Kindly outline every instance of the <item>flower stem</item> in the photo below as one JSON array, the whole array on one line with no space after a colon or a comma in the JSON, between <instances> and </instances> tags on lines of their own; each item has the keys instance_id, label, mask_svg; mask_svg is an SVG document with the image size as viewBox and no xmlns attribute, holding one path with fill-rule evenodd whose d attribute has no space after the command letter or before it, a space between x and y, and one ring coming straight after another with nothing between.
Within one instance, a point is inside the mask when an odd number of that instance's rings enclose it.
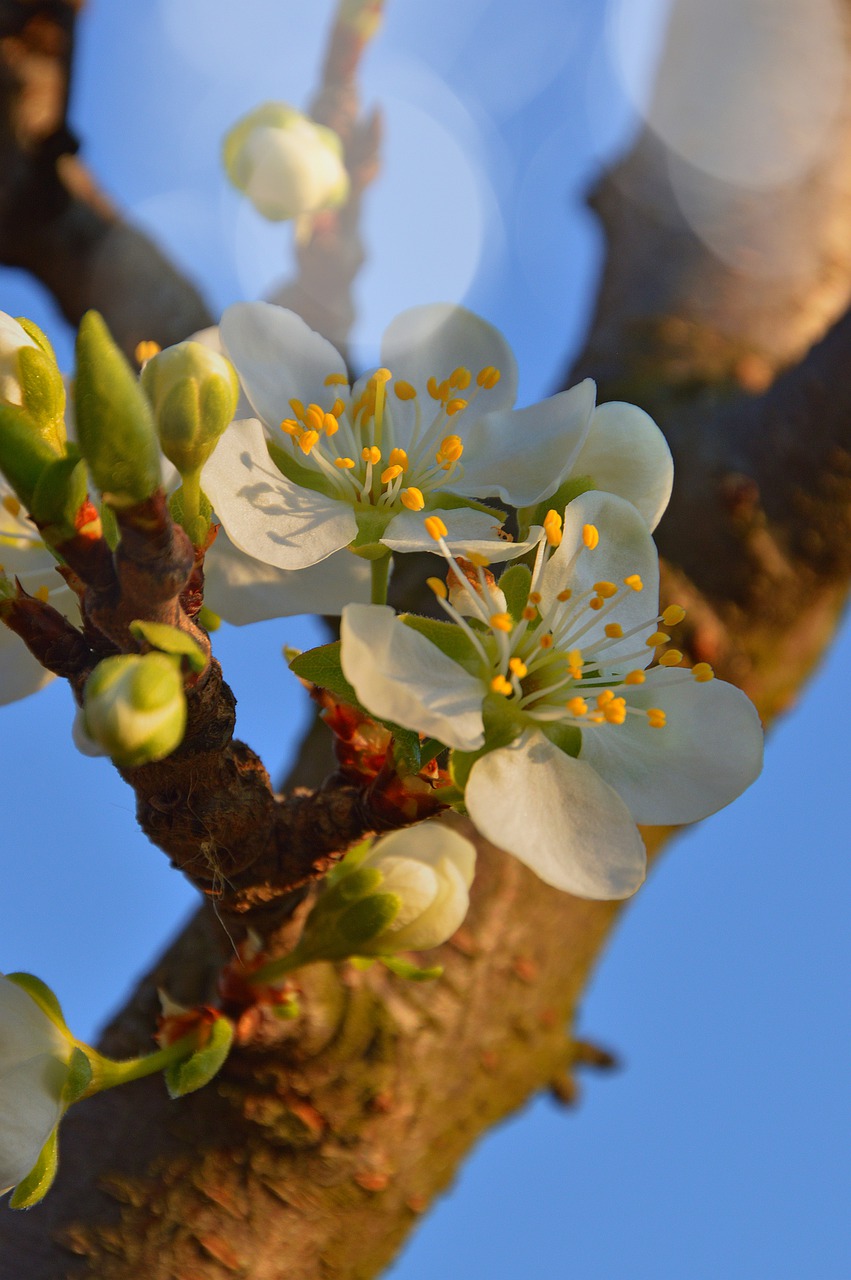
<instances>
[{"instance_id":1,"label":"flower stem","mask_svg":"<svg viewBox=\"0 0 851 1280\"><path fill-rule=\"evenodd\" d=\"M371 562L371 604L386 605L390 569L392 562L392 555L388 553Z\"/></svg>"},{"instance_id":2,"label":"flower stem","mask_svg":"<svg viewBox=\"0 0 851 1280\"><path fill-rule=\"evenodd\" d=\"M198 1046L198 1031L194 1030L173 1043L148 1055L123 1061L114 1061L97 1054L88 1046L80 1046L88 1056L94 1069L94 1077L86 1093L90 1095L161 1071L173 1064L189 1057Z\"/></svg>"}]
</instances>

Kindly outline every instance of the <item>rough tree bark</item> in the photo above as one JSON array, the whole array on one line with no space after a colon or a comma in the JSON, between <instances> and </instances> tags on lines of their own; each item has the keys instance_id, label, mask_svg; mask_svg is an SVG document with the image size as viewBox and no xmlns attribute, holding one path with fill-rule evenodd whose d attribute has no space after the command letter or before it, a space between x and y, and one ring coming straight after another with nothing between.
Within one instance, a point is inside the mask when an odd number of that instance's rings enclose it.
<instances>
[{"instance_id":1,"label":"rough tree bark","mask_svg":"<svg viewBox=\"0 0 851 1280\"><path fill-rule=\"evenodd\" d=\"M218 1280L239 1274L255 1280L365 1280L379 1272L417 1216L446 1183L477 1136L541 1087L569 1096L571 1069L595 1056L570 1034L578 999L619 913L618 905L583 902L550 890L513 860L484 848L468 922L440 956L447 975L435 987L404 986L382 972L317 967L305 973L304 1020L260 1032L252 1045L234 1054L216 1084L176 1104L167 1102L159 1080L141 1082L75 1108L62 1126L62 1168L56 1188L37 1211L0 1219L1 1280L130 1280L144 1273L153 1280ZM848 230L851 177L851 102L846 100L831 146L769 212L790 234L773 240L778 255L798 254L761 284L709 253L681 216L673 196L665 148L648 133L600 185L592 201L605 227L608 256L596 313L574 373L597 376L602 399L624 396L645 405L667 430L678 466L675 501L659 532L669 594L690 608L689 656L714 663L720 674L747 689L768 721L793 698L832 636L851 573L851 392L846 375L851 347L851 252L837 252L837 226ZM147 1046L159 984L188 1004L211 995L223 935L204 911L146 978L103 1039L107 1052L127 1055ZM684 33L675 21L663 67L676 66ZM843 5L846 44L851 46L851 2ZM647 843L655 850L668 833L651 831Z\"/></svg>"}]
</instances>

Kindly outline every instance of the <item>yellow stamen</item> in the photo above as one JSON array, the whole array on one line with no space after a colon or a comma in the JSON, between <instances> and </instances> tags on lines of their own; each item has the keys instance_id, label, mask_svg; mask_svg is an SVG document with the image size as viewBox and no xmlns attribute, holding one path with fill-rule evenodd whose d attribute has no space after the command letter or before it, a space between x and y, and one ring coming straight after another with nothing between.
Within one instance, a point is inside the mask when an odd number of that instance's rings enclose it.
<instances>
[{"instance_id":1,"label":"yellow stamen","mask_svg":"<svg viewBox=\"0 0 851 1280\"><path fill-rule=\"evenodd\" d=\"M143 364L154 356L160 353L162 349L159 343L153 340L143 340L136 345L134 353L136 360L139 364Z\"/></svg>"},{"instance_id":2,"label":"yellow stamen","mask_svg":"<svg viewBox=\"0 0 851 1280\"><path fill-rule=\"evenodd\" d=\"M400 492L400 499L403 505L407 509L415 512L423 509L425 504L423 495L420 489L412 486Z\"/></svg>"},{"instance_id":3,"label":"yellow stamen","mask_svg":"<svg viewBox=\"0 0 851 1280\"><path fill-rule=\"evenodd\" d=\"M361 456L363 461L376 465L381 461L381 454L380 449L376 446L368 446L363 448Z\"/></svg>"},{"instance_id":4,"label":"yellow stamen","mask_svg":"<svg viewBox=\"0 0 851 1280\"><path fill-rule=\"evenodd\" d=\"M582 678L583 662L583 657L580 649L576 648L568 653L567 657L569 674L573 679L578 680Z\"/></svg>"},{"instance_id":5,"label":"yellow stamen","mask_svg":"<svg viewBox=\"0 0 851 1280\"><path fill-rule=\"evenodd\" d=\"M324 425L324 410L318 405L312 402L307 408L304 417L305 426L312 431L320 431Z\"/></svg>"},{"instance_id":6,"label":"yellow stamen","mask_svg":"<svg viewBox=\"0 0 851 1280\"><path fill-rule=\"evenodd\" d=\"M441 464L445 464L450 465L458 460L461 456L463 452L463 443L461 439L458 435L449 435L442 440L439 450L436 455L436 461Z\"/></svg>"},{"instance_id":7,"label":"yellow stamen","mask_svg":"<svg viewBox=\"0 0 851 1280\"><path fill-rule=\"evenodd\" d=\"M683 621L686 613L685 608L675 604L669 606L663 611L662 620L666 627L672 627Z\"/></svg>"},{"instance_id":8,"label":"yellow stamen","mask_svg":"<svg viewBox=\"0 0 851 1280\"><path fill-rule=\"evenodd\" d=\"M610 599L616 594L618 587L613 583L605 581L594 583L594 590L604 599Z\"/></svg>"},{"instance_id":9,"label":"yellow stamen","mask_svg":"<svg viewBox=\"0 0 851 1280\"><path fill-rule=\"evenodd\" d=\"M298 437L301 433L302 429L295 419L286 419L281 422L280 427L282 431L292 437Z\"/></svg>"},{"instance_id":10,"label":"yellow stamen","mask_svg":"<svg viewBox=\"0 0 851 1280\"><path fill-rule=\"evenodd\" d=\"M447 598L448 593L446 585L441 579L434 577L430 577L426 579L426 583L437 597L443 600Z\"/></svg>"},{"instance_id":11,"label":"yellow stamen","mask_svg":"<svg viewBox=\"0 0 851 1280\"><path fill-rule=\"evenodd\" d=\"M465 367L457 367L450 376L449 381L450 387L454 389L464 390L469 386L471 379L471 373L469 369Z\"/></svg>"},{"instance_id":12,"label":"yellow stamen","mask_svg":"<svg viewBox=\"0 0 851 1280\"><path fill-rule=\"evenodd\" d=\"M566 708L571 715L579 717L586 715L588 711L588 705L585 699L580 696L575 696L566 703Z\"/></svg>"},{"instance_id":13,"label":"yellow stamen","mask_svg":"<svg viewBox=\"0 0 851 1280\"><path fill-rule=\"evenodd\" d=\"M662 644L666 643L670 640L670 636L664 632L660 631L656 631L648 637L645 643L647 647L654 648Z\"/></svg>"},{"instance_id":14,"label":"yellow stamen","mask_svg":"<svg viewBox=\"0 0 851 1280\"><path fill-rule=\"evenodd\" d=\"M562 519L558 512L551 508L544 517L543 526L548 544L555 547L559 546L562 540Z\"/></svg>"},{"instance_id":15,"label":"yellow stamen","mask_svg":"<svg viewBox=\"0 0 851 1280\"><path fill-rule=\"evenodd\" d=\"M333 373L326 376L324 380L324 385L327 387L348 385L348 378L346 374L340 373Z\"/></svg>"},{"instance_id":16,"label":"yellow stamen","mask_svg":"<svg viewBox=\"0 0 851 1280\"><path fill-rule=\"evenodd\" d=\"M696 663L692 670L692 674L697 682L707 682L715 678L715 674L713 669L709 663L704 662Z\"/></svg>"},{"instance_id":17,"label":"yellow stamen","mask_svg":"<svg viewBox=\"0 0 851 1280\"><path fill-rule=\"evenodd\" d=\"M446 403L445 410L448 416L453 416L467 408L468 402L462 398L453 398Z\"/></svg>"},{"instance_id":18,"label":"yellow stamen","mask_svg":"<svg viewBox=\"0 0 851 1280\"><path fill-rule=\"evenodd\" d=\"M620 697L614 699L606 705L604 712L606 721L611 724L622 724L626 721L627 709L625 699Z\"/></svg>"},{"instance_id":19,"label":"yellow stamen","mask_svg":"<svg viewBox=\"0 0 851 1280\"><path fill-rule=\"evenodd\" d=\"M327 436L333 436L339 429L339 423L337 417L332 413L329 412L324 414L323 421L324 429Z\"/></svg>"},{"instance_id":20,"label":"yellow stamen","mask_svg":"<svg viewBox=\"0 0 851 1280\"><path fill-rule=\"evenodd\" d=\"M0 503L7 512L14 517L17 517L21 509L21 504L17 498L13 495L4 495Z\"/></svg>"},{"instance_id":21,"label":"yellow stamen","mask_svg":"<svg viewBox=\"0 0 851 1280\"><path fill-rule=\"evenodd\" d=\"M440 517L436 516L431 516L425 519L424 524L426 531L432 539L436 541L447 536L448 531L446 526ZM411 493L410 488L405 492ZM402 498L404 503L404 494Z\"/></svg>"},{"instance_id":22,"label":"yellow stamen","mask_svg":"<svg viewBox=\"0 0 851 1280\"><path fill-rule=\"evenodd\" d=\"M548 633L541 636L539 643L539 647L543 649L548 649L552 647L553 643L553 636Z\"/></svg>"},{"instance_id":23,"label":"yellow stamen","mask_svg":"<svg viewBox=\"0 0 851 1280\"><path fill-rule=\"evenodd\" d=\"M624 679L624 684L629 685L639 685L644 683L646 678L644 671L637 669L628 673Z\"/></svg>"},{"instance_id":24,"label":"yellow stamen","mask_svg":"<svg viewBox=\"0 0 851 1280\"><path fill-rule=\"evenodd\" d=\"M336 398L332 407L331 412L335 418L339 419L346 407L345 403L341 398Z\"/></svg>"},{"instance_id":25,"label":"yellow stamen","mask_svg":"<svg viewBox=\"0 0 851 1280\"><path fill-rule=\"evenodd\" d=\"M298 440L299 446L305 455L309 455L313 447L318 441L320 437L318 432L314 430L304 430L301 434Z\"/></svg>"},{"instance_id":26,"label":"yellow stamen","mask_svg":"<svg viewBox=\"0 0 851 1280\"><path fill-rule=\"evenodd\" d=\"M489 620L492 629L507 633L513 629L514 624L510 614L506 612L499 612L492 615Z\"/></svg>"},{"instance_id":27,"label":"yellow stamen","mask_svg":"<svg viewBox=\"0 0 851 1280\"><path fill-rule=\"evenodd\" d=\"M643 582L639 574L633 574L624 578L624 584L636 592L643 590Z\"/></svg>"},{"instance_id":28,"label":"yellow stamen","mask_svg":"<svg viewBox=\"0 0 851 1280\"><path fill-rule=\"evenodd\" d=\"M297 399L291 399L289 402L291 409L297 419L302 420L304 419L305 412L304 403Z\"/></svg>"},{"instance_id":29,"label":"yellow stamen","mask_svg":"<svg viewBox=\"0 0 851 1280\"><path fill-rule=\"evenodd\" d=\"M432 399L439 401L444 401L448 398L449 392L448 380L438 384L436 378L433 376L428 379L427 386L428 392Z\"/></svg>"},{"instance_id":30,"label":"yellow stamen","mask_svg":"<svg viewBox=\"0 0 851 1280\"><path fill-rule=\"evenodd\" d=\"M623 629L621 625L616 623L608 623L604 629L605 633L608 638L617 639L622 638L623 634Z\"/></svg>"},{"instance_id":31,"label":"yellow stamen","mask_svg":"<svg viewBox=\"0 0 851 1280\"><path fill-rule=\"evenodd\" d=\"M408 464L408 456L405 450L397 447L391 450L388 460L389 465L396 466L400 466L403 470L407 468Z\"/></svg>"},{"instance_id":32,"label":"yellow stamen","mask_svg":"<svg viewBox=\"0 0 851 1280\"><path fill-rule=\"evenodd\" d=\"M596 527L590 524L584 524L582 531L582 539L585 547L592 550L596 548L599 542L599 533Z\"/></svg>"},{"instance_id":33,"label":"yellow stamen","mask_svg":"<svg viewBox=\"0 0 851 1280\"><path fill-rule=\"evenodd\" d=\"M653 728L661 728L666 726L666 714L663 709L655 708L649 708L646 713L649 726Z\"/></svg>"},{"instance_id":34,"label":"yellow stamen","mask_svg":"<svg viewBox=\"0 0 851 1280\"><path fill-rule=\"evenodd\" d=\"M537 609L533 606L527 606L522 610L522 618L527 621L533 621L537 615Z\"/></svg>"},{"instance_id":35,"label":"yellow stamen","mask_svg":"<svg viewBox=\"0 0 851 1280\"><path fill-rule=\"evenodd\" d=\"M596 705L598 709L603 710L607 705L613 701L615 697L614 692L610 689L605 689L596 697Z\"/></svg>"},{"instance_id":36,"label":"yellow stamen","mask_svg":"<svg viewBox=\"0 0 851 1280\"><path fill-rule=\"evenodd\" d=\"M516 677L521 680L527 675L528 669L525 663L520 658L514 657L509 660L509 668Z\"/></svg>"},{"instance_id":37,"label":"yellow stamen","mask_svg":"<svg viewBox=\"0 0 851 1280\"><path fill-rule=\"evenodd\" d=\"M541 593L537 591L531 591L528 596L528 601L530 604L539 605L541 601L542 597Z\"/></svg>"},{"instance_id":38,"label":"yellow stamen","mask_svg":"<svg viewBox=\"0 0 851 1280\"><path fill-rule=\"evenodd\" d=\"M589 607L593 610L598 611L604 606L604 600L598 596L594 596L589 602Z\"/></svg>"},{"instance_id":39,"label":"yellow stamen","mask_svg":"<svg viewBox=\"0 0 851 1280\"><path fill-rule=\"evenodd\" d=\"M683 654L679 651L675 649L671 649L662 654L658 659L659 665L666 667L672 667L677 666L683 661Z\"/></svg>"},{"instance_id":40,"label":"yellow stamen","mask_svg":"<svg viewBox=\"0 0 851 1280\"><path fill-rule=\"evenodd\" d=\"M395 383L394 388L396 396L401 400L406 401L416 398L417 393L413 385L408 382L403 380Z\"/></svg>"},{"instance_id":41,"label":"yellow stamen","mask_svg":"<svg viewBox=\"0 0 851 1280\"><path fill-rule=\"evenodd\" d=\"M392 372L386 368L383 367L378 369L373 373L371 381L377 384L384 384L392 379Z\"/></svg>"},{"instance_id":42,"label":"yellow stamen","mask_svg":"<svg viewBox=\"0 0 851 1280\"><path fill-rule=\"evenodd\" d=\"M484 389L493 389L500 380L501 374L499 370L492 366L487 366L479 371L476 379L478 386Z\"/></svg>"},{"instance_id":43,"label":"yellow stamen","mask_svg":"<svg viewBox=\"0 0 851 1280\"><path fill-rule=\"evenodd\" d=\"M508 696L513 692L512 684L502 675L498 675L491 680L490 687L493 692Z\"/></svg>"},{"instance_id":44,"label":"yellow stamen","mask_svg":"<svg viewBox=\"0 0 851 1280\"><path fill-rule=\"evenodd\" d=\"M387 467L381 474L381 482L384 484L388 484L397 478L402 474L403 468L397 465L393 465Z\"/></svg>"},{"instance_id":45,"label":"yellow stamen","mask_svg":"<svg viewBox=\"0 0 851 1280\"><path fill-rule=\"evenodd\" d=\"M355 467L355 461L349 457L341 457L334 460L335 466L340 469L350 469Z\"/></svg>"},{"instance_id":46,"label":"yellow stamen","mask_svg":"<svg viewBox=\"0 0 851 1280\"><path fill-rule=\"evenodd\" d=\"M467 559L476 567L487 567L490 562L487 557L480 553L472 552L468 552Z\"/></svg>"}]
</instances>

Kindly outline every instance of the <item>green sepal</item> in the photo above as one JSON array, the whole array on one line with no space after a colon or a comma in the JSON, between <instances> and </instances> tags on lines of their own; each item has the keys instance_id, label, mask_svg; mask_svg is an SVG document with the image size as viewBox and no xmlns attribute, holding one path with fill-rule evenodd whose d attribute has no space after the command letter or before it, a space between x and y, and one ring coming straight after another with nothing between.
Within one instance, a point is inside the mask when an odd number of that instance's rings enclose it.
<instances>
[{"instance_id":1,"label":"green sepal","mask_svg":"<svg viewBox=\"0 0 851 1280\"><path fill-rule=\"evenodd\" d=\"M578 727L553 721L540 723L539 729L553 744L567 755L575 758L579 756L582 738L581 731Z\"/></svg>"},{"instance_id":2,"label":"green sepal","mask_svg":"<svg viewBox=\"0 0 851 1280\"><path fill-rule=\"evenodd\" d=\"M74 449L65 457L57 458L43 469L33 492L30 513L38 523L43 538L49 545L56 546L74 537L77 531L76 518L87 496L88 486L86 467Z\"/></svg>"},{"instance_id":3,"label":"green sepal","mask_svg":"<svg viewBox=\"0 0 851 1280\"><path fill-rule=\"evenodd\" d=\"M329 889L336 884L339 880L357 870L363 860L369 853L373 843L373 837L368 837L348 850L342 860L334 866L325 878L325 885Z\"/></svg>"},{"instance_id":4,"label":"green sepal","mask_svg":"<svg viewBox=\"0 0 851 1280\"><path fill-rule=\"evenodd\" d=\"M542 526L547 513L553 509L562 517L565 507L576 498L595 487L593 478L589 476L571 476L562 482L554 494L532 506L519 509L517 514L520 537L522 541L527 537L529 529L534 525Z\"/></svg>"},{"instance_id":5,"label":"green sepal","mask_svg":"<svg viewBox=\"0 0 851 1280\"><path fill-rule=\"evenodd\" d=\"M62 1108L66 1110L85 1095L94 1077L94 1072L91 1061L83 1049L75 1045L68 1063L68 1074L62 1092Z\"/></svg>"},{"instance_id":6,"label":"green sepal","mask_svg":"<svg viewBox=\"0 0 851 1280\"><path fill-rule=\"evenodd\" d=\"M135 619L129 625L129 631L136 640L147 643L151 648L166 654L177 656L186 660L191 670L199 675L207 666L207 658L202 648L188 633L167 624Z\"/></svg>"},{"instance_id":7,"label":"green sepal","mask_svg":"<svg viewBox=\"0 0 851 1280\"><path fill-rule=\"evenodd\" d=\"M381 541L390 522L397 513L390 508L377 508L372 506L354 507L358 528L357 536L349 545L349 549L363 558L370 560L378 559L388 554L388 547Z\"/></svg>"},{"instance_id":8,"label":"green sepal","mask_svg":"<svg viewBox=\"0 0 851 1280\"><path fill-rule=\"evenodd\" d=\"M526 565L519 562L510 566L501 576L498 582L498 586L505 596L508 611L515 623L520 623L523 611L527 605L531 581L531 569Z\"/></svg>"},{"instance_id":9,"label":"green sepal","mask_svg":"<svg viewBox=\"0 0 851 1280\"><path fill-rule=\"evenodd\" d=\"M49 1190L54 1180L58 1165L58 1124L52 1131L42 1149L34 1166L24 1179L17 1184L9 1201L10 1209L27 1209L40 1202Z\"/></svg>"},{"instance_id":10,"label":"green sepal","mask_svg":"<svg viewBox=\"0 0 851 1280\"><path fill-rule=\"evenodd\" d=\"M488 693L483 701L482 713L485 736L485 744L476 751L468 752L453 750L450 755L448 766L451 780L461 792L465 790L471 769L477 761L492 751L508 745L518 737L525 727L524 721L511 710L507 700L500 695Z\"/></svg>"},{"instance_id":11,"label":"green sepal","mask_svg":"<svg viewBox=\"0 0 851 1280\"><path fill-rule=\"evenodd\" d=\"M336 922L337 929L342 947L338 958L342 958L358 953L364 945L380 935L391 925L396 918L402 905L402 899L395 893L375 893L354 903L341 914Z\"/></svg>"},{"instance_id":12,"label":"green sepal","mask_svg":"<svg viewBox=\"0 0 851 1280\"><path fill-rule=\"evenodd\" d=\"M424 517L430 510L445 510L470 509L478 511L493 517L495 521L501 525L505 522L507 515L505 511L500 508L487 505L474 499L438 490L433 493L427 503L423 513Z\"/></svg>"},{"instance_id":13,"label":"green sepal","mask_svg":"<svg viewBox=\"0 0 851 1280\"><path fill-rule=\"evenodd\" d=\"M456 624L413 614L402 614L399 619L407 626L422 635L445 655L472 674L476 675L480 674L482 661L469 638L462 628Z\"/></svg>"},{"instance_id":14,"label":"green sepal","mask_svg":"<svg viewBox=\"0 0 851 1280\"><path fill-rule=\"evenodd\" d=\"M101 502L100 509L100 513L103 535L110 549L114 551L118 546L120 539L120 533L117 520L115 514L111 508Z\"/></svg>"},{"instance_id":15,"label":"green sepal","mask_svg":"<svg viewBox=\"0 0 851 1280\"><path fill-rule=\"evenodd\" d=\"M226 1017L220 1017L212 1024L207 1042L204 1046L196 1050L187 1058L166 1068L164 1074L167 1088L171 1098L178 1098L195 1091L207 1084L217 1073L225 1062L232 1044L234 1032L233 1024Z\"/></svg>"},{"instance_id":16,"label":"green sepal","mask_svg":"<svg viewBox=\"0 0 851 1280\"><path fill-rule=\"evenodd\" d=\"M77 433L81 451L89 466L94 482L109 506L119 509L139 503L150 497L160 485L160 453L151 408L132 368L112 338L102 317L96 311L88 311L82 319L77 338L77 367L75 385L75 402Z\"/></svg>"},{"instance_id":17,"label":"green sepal","mask_svg":"<svg viewBox=\"0 0 851 1280\"><path fill-rule=\"evenodd\" d=\"M65 1034L70 1035L59 1001L53 992L43 981L31 974L23 972L15 972L4 975L8 981L12 982L26 992L43 1013Z\"/></svg>"},{"instance_id":18,"label":"green sepal","mask_svg":"<svg viewBox=\"0 0 851 1280\"><path fill-rule=\"evenodd\" d=\"M404 979L419 982L430 981L440 978L444 971L443 966L420 967L395 956L381 956L377 959L391 972Z\"/></svg>"},{"instance_id":19,"label":"green sepal","mask_svg":"<svg viewBox=\"0 0 851 1280\"><path fill-rule=\"evenodd\" d=\"M40 435L37 425L24 409L9 405L0 405L0 469L23 505L30 511L34 491L45 468L57 459L57 451L51 448Z\"/></svg>"},{"instance_id":20,"label":"green sepal","mask_svg":"<svg viewBox=\"0 0 851 1280\"><path fill-rule=\"evenodd\" d=\"M199 514L188 518L185 511L185 503L184 486L180 485L169 498L169 508L172 519L184 529L194 546L198 547L204 545L212 522L213 508L203 491L199 489Z\"/></svg>"},{"instance_id":21,"label":"green sepal","mask_svg":"<svg viewBox=\"0 0 851 1280\"><path fill-rule=\"evenodd\" d=\"M215 613L205 605L203 605L197 616L198 625L211 634L220 628L222 620L220 616Z\"/></svg>"},{"instance_id":22,"label":"green sepal","mask_svg":"<svg viewBox=\"0 0 851 1280\"><path fill-rule=\"evenodd\" d=\"M488 753L489 748L485 746L473 752L465 752L458 750L451 750L448 761L448 770L452 781L461 793L465 791L470 772L474 764L481 758Z\"/></svg>"},{"instance_id":23,"label":"green sepal","mask_svg":"<svg viewBox=\"0 0 851 1280\"><path fill-rule=\"evenodd\" d=\"M293 483L301 487L310 489L332 498L340 498L339 490L335 488L332 482L318 471L301 465L288 448L267 439L266 443L270 458L280 472Z\"/></svg>"},{"instance_id":24,"label":"green sepal","mask_svg":"<svg viewBox=\"0 0 851 1280\"><path fill-rule=\"evenodd\" d=\"M67 438L64 421L65 397L64 382L53 355L29 346L22 346L18 351L18 375L23 406L36 424L40 437L58 454L62 454Z\"/></svg>"},{"instance_id":25,"label":"green sepal","mask_svg":"<svg viewBox=\"0 0 851 1280\"><path fill-rule=\"evenodd\" d=\"M346 875L336 880L333 884L319 899L311 916L329 914L346 908L353 902L358 901L374 893L382 882L382 874L378 868L357 866Z\"/></svg>"}]
</instances>

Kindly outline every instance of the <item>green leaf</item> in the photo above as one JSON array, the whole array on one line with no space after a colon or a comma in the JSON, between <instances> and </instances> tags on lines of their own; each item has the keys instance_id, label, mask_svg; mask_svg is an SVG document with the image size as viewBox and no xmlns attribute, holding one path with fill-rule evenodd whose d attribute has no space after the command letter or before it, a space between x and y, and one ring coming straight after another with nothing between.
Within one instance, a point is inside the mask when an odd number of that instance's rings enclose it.
<instances>
[{"instance_id":1,"label":"green leaf","mask_svg":"<svg viewBox=\"0 0 851 1280\"><path fill-rule=\"evenodd\" d=\"M0 404L0 469L21 502L29 511L37 484L45 468L55 461L58 455L41 437L36 423L21 407Z\"/></svg>"},{"instance_id":2,"label":"green leaf","mask_svg":"<svg viewBox=\"0 0 851 1280\"><path fill-rule=\"evenodd\" d=\"M376 893L358 901L341 914L337 922L337 930L343 945L340 957L357 954L364 945L381 935L395 920L403 903L399 895L392 893Z\"/></svg>"},{"instance_id":3,"label":"green leaf","mask_svg":"<svg viewBox=\"0 0 851 1280\"><path fill-rule=\"evenodd\" d=\"M330 480L325 477L318 470L306 467L299 463L289 448L267 439L267 446L270 458L279 471L294 484L323 494L329 497L340 497L339 492Z\"/></svg>"},{"instance_id":4,"label":"green leaf","mask_svg":"<svg viewBox=\"0 0 851 1280\"><path fill-rule=\"evenodd\" d=\"M58 1164L58 1124L51 1132L33 1168L25 1178L17 1184L8 1204L12 1209L27 1209L40 1202L49 1190L54 1180Z\"/></svg>"},{"instance_id":5,"label":"green leaf","mask_svg":"<svg viewBox=\"0 0 851 1280\"><path fill-rule=\"evenodd\" d=\"M207 1043L181 1062L171 1064L164 1072L168 1092L172 1098L181 1097L206 1085L218 1072L226 1060L233 1040L234 1026L226 1017L219 1017L211 1028Z\"/></svg>"},{"instance_id":6,"label":"green leaf","mask_svg":"<svg viewBox=\"0 0 851 1280\"><path fill-rule=\"evenodd\" d=\"M207 658L202 648L192 636L178 628L167 624L141 620L134 620L129 624L129 629L134 638L141 642L146 642L151 648L167 654L178 656L186 660L191 670L196 673L202 672L207 667Z\"/></svg>"},{"instance_id":7,"label":"green leaf","mask_svg":"<svg viewBox=\"0 0 851 1280\"><path fill-rule=\"evenodd\" d=\"M173 521L185 528L184 519L185 512L184 505L183 486L181 484L172 494L169 499L169 508ZM205 494L201 490L200 499L200 515L209 523L212 518L213 508Z\"/></svg>"},{"instance_id":8,"label":"green leaf","mask_svg":"<svg viewBox=\"0 0 851 1280\"><path fill-rule=\"evenodd\" d=\"M413 981L421 982L434 980L442 976L444 971L443 966L421 967L415 965L398 957L392 956L380 956L379 960L389 971L402 978Z\"/></svg>"},{"instance_id":9,"label":"green leaf","mask_svg":"<svg viewBox=\"0 0 851 1280\"><path fill-rule=\"evenodd\" d=\"M59 1001L53 992L43 981L31 974L22 972L15 972L5 975L6 979L12 982L26 992L34 1002L50 1020L63 1032L70 1035Z\"/></svg>"},{"instance_id":10,"label":"green leaf","mask_svg":"<svg viewBox=\"0 0 851 1280\"><path fill-rule=\"evenodd\" d=\"M79 1046L75 1046L68 1063L68 1074L62 1092L62 1105L65 1110L78 1100L83 1097L92 1081L94 1073L91 1062L86 1054Z\"/></svg>"},{"instance_id":11,"label":"green leaf","mask_svg":"<svg viewBox=\"0 0 851 1280\"><path fill-rule=\"evenodd\" d=\"M532 577L530 568L526 564L518 563L510 566L501 576L498 582L499 587L505 595L508 611L516 624L521 620L523 611L527 604Z\"/></svg>"},{"instance_id":12,"label":"green leaf","mask_svg":"<svg viewBox=\"0 0 851 1280\"><path fill-rule=\"evenodd\" d=\"M468 509L476 510L491 516L501 526L507 518L506 512L500 508L488 505L470 498L438 490L432 497L425 510L425 515L430 510L445 510Z\"/></svg>"}]
</instances>

